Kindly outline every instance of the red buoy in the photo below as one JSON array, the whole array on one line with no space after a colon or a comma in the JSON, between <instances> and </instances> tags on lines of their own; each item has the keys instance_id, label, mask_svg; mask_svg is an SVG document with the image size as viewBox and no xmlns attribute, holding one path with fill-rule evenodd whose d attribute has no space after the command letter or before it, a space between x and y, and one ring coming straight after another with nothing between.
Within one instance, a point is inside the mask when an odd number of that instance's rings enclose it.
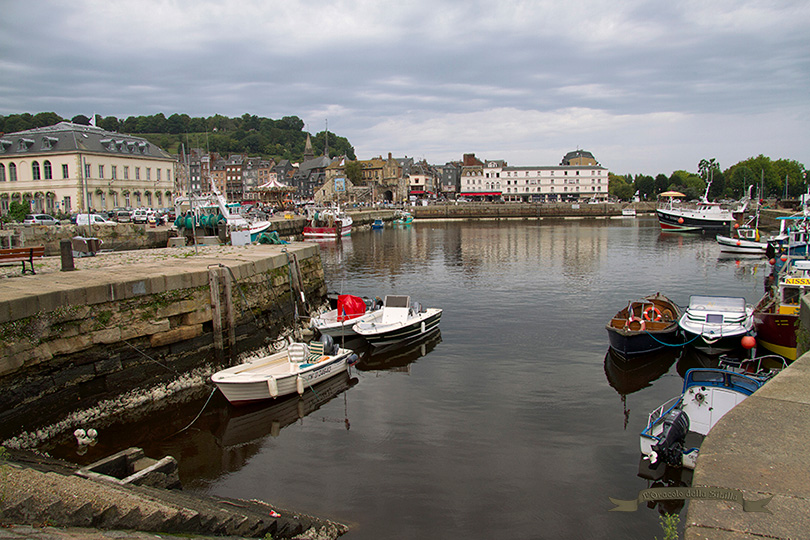
<instances>
[{"instance_id":1,"label":"red buoy","mask_svg":"<svg viewBox=\"0 0 810 540\"><path fill-rule=\"evenodd\" d=\"M780 258L782 262L786 262L788 257L786 256L788 255L783 254Z\"/></svg>"},{"instance_id":2,"label":"red buoy","mask_svg":"<svg viewBox=\"0 0 810 540\"><path fill-rule=\"evenodd\" d=\"M775 266L775 259L771 258L768 262L769 262L769 264L773 266L774 264Z\"/></svg>"},{"instance_id":3,"label":"red buoy","mask_svg":"<svg viewBox=\"0 0 810 540\"><path fill-rule=\"evenodd\" d=\"M740 225L738 225L740 224L735 222L734 225L734 229L738 229Z\"/></svg>"},{"instance_id":4,"label":"red buoy","mask_svg":"<svg viewBox=\"0 0 810 540\"><path fill-rule=\"evenodd\" d=\"M678 219L678 222L679 224L683 224L684 223L684 219L682 217Z\"/></svg>"},{"instance_id":5,"label":"red buoy","mask_svg":"<svg viewBox=\"0 0 810 540\"><path fill-rule=\"evenodd\" d=\"M756 348L756 341L754 337L749 335L746 335L741 339L741 343L742 347L749 350L754 348L755 346Z\"/></svg>"}]
</instances>

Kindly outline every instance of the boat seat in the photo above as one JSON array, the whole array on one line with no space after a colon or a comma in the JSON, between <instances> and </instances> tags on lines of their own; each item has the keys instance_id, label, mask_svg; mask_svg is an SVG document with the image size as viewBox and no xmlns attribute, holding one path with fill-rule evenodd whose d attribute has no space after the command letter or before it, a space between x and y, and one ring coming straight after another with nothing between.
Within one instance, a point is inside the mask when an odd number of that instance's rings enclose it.
<instances>
[{"instance_id":1,"label":"boat seat","mask_svg":"<svg viewBox=\"0 0 810 540\"><path fill-rule=\"evenodd\" d=\"M301 363L306 361L309 355L309 349L306 344L302 343L293 343L289 345L287 350L290 362L295 363Z\"/></svg>"},{"instance_id":2,"label":"boat seat","mask_svg":"<svg viewBox=\"0 0 810 540\"><path fill-rule=\"evenodd\" d=\"M323 358L324 350L324 343L320 341L312 341L309 345L309 353L307 356L306 361L311 364L319 362Z\"/></svg>"}]
</instances>

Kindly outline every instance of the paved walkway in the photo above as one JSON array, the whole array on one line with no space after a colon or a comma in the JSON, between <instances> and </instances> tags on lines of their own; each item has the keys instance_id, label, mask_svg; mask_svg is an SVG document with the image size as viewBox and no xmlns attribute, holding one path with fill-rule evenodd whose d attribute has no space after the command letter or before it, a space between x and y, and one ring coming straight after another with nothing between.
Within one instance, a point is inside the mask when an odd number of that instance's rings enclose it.
<instances>
[{"instance_id":1,"label":"paved walkway","mask_svg":"<svg viewBox=\"0 0 810 540\"><path fill-rule=\"evenodd\" d=\"M717 487L741 490L745 501L773 498L764 507L771 512L744 511L741 503L716 500L689 500L684 540L791 539L810 539L810 412L810 353L806 353L772 380L725 415L702 443L692 487Z\"/></svg>"}]
</instances>

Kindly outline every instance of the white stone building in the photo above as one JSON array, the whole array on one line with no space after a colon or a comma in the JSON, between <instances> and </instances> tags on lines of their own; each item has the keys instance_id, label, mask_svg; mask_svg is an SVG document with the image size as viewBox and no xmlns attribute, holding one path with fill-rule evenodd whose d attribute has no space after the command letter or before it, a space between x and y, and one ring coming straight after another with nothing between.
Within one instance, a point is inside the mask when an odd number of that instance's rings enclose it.
<instances>
[{"instance_id":1,"label":"white stone building","mask_svg":"<svg viewBox=\"0 0 810 540\"><path fill-rule=\"evenodd\" d=\"M63 214L90 209L98 211L122 207L167 207L173 204L172 198L175 179L175 159L166 152L142 138L108 131L92 126L62 122L52 126L0 135L0 214L7 213L11 202L29 200L33 212Z\"/></svg>"}]
</instances>

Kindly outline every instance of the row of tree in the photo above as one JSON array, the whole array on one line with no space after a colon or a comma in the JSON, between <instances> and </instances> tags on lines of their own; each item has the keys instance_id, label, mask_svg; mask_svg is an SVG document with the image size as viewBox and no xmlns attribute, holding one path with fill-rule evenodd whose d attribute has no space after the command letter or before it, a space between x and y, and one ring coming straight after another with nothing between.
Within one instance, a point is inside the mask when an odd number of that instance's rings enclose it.
<instances>
[{"instance_id":1,"label":"row of tree","mask_svg":"<svg viewBox=\"0 0 810 540\"><path fill-rule=\"evenodd\" d=\"M641 199L654 199L666 191L677 191L685 194L687 198L694 199L701 197L705 192L707 185L710 181L709 200L730 199L738 199L746 193L749 186L755 186L751 196L764 198L793 199L807 192L808 184L807 172L804 165L794 160L783 159L773 160L763 155L749 158L723 170L714 158L701 160L697 165L697 172L690 172L683 170L674 171L670 176L659 174L655 177L641 174L609 175L609 194L623 200L630 200L637 192Z\"/></svg>"},{"instance_id":2,"label":"row of tree","mask_svg":"<svg viewBox=\"0 0 810 540\"><path fill-rule=\"evenodd\" d=\"M169 152L178 153L182 144L187 149L193 146L223 154L240 153L282 160L301 161L304 155L307 132L304 131L305 123L296 116L289 116L276 120L245 114L240 117L229 118L221 115L206 117L191 117L186 114L173 114L167 118L162 112L151 116L131 116L121 120L114 116L95 115L95 125L109 131L140 135ZM49 126L65 120L54 112L31 114L27 113L0 116L0 133L8 133ZM354 149L347 139L330 132L323 131L310 136L316 155L322 154L327 145L330 157L345 155L350 159L356 159ZM69 120L74 123L85 125L91 124L91 118L78 114Z\"/></svg>"}]
</instances>

